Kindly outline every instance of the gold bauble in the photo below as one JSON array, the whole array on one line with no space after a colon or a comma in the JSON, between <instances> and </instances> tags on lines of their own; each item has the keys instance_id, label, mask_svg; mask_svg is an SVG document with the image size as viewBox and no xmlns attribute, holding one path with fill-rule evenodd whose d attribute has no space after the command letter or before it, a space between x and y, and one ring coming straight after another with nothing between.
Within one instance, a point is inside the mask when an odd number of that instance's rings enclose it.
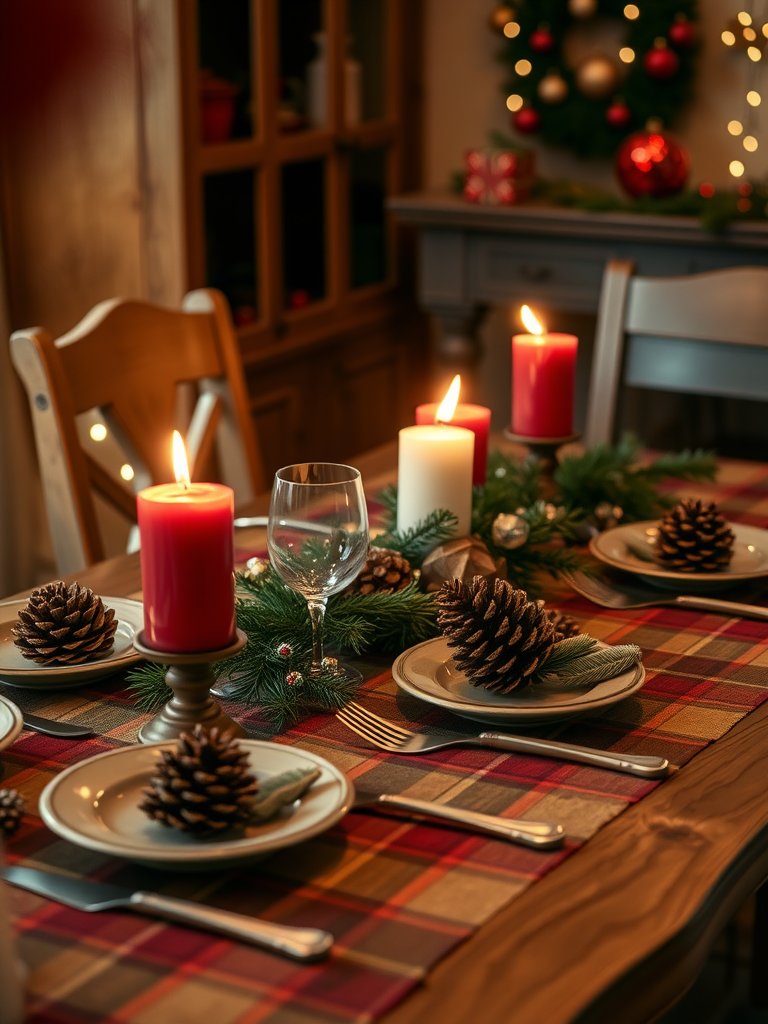
<instances>
[{"instance_id":1,"label":"gold bauble","mask_svg":"<svg viewBox=\"0 0 768 1024\"><path fill-rule=\"evenodd\" d=\"M575 78L578 89L585 96L592 99L603 99L615 92L619 81L619 69L611 58L599 55L585 59L576 70Z\"/></svg>"},{"instance_id":2,"label":"gold bauble","mask_svg":"<svg viewBox=\"0 0 768 1024\"><path fill-rule=\"evenodd\" d=\"M494 9L489 16L488 22L491 29L496 31L503 32L505 25L515 19L515 12L513 8L505 4L501 4Z\"/></svg>"},{"instance_id":3,"label":"gold bauble","mask_svg":"<svg viewBox=\"0 0 768 1024\"><path fill-rule=\"evenodd\" d=\"M577 18L587 19L595 15L597 8L597 0L569 0L568 5L568 12Z\"/></svg>"},{"instance_id":4,"label":"gold bauble","mask_svg":"<svg viewBox=\"0 0 768 1024\"><path fill-rule=\"evenodd\" d=\"M550 104L556 104L561 102L566 98L568 91L568 85L564 78L555 72L551 72L544 76L539 83L537 91L540 99L544 102Z\"/></svg>"}]
</instances>

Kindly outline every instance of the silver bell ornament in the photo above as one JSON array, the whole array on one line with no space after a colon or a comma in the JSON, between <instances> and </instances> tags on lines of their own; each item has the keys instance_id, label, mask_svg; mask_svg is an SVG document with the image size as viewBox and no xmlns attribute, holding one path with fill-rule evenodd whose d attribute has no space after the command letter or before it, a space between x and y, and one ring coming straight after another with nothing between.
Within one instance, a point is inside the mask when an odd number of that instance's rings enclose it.
<instances>
[{"instance_id":1,"label":"silver bell ornament","mask_svg":"<svg viewBox=\"0 0 768 1024\"><path fill-rule=\"evenodd\" d=\"M523 546L528 539L530 530L529 524L521 515L514 513L500 513L495 518L492 525L492 539L494 544L507 550L514 550Z\"/></svg>"}]
</instances>

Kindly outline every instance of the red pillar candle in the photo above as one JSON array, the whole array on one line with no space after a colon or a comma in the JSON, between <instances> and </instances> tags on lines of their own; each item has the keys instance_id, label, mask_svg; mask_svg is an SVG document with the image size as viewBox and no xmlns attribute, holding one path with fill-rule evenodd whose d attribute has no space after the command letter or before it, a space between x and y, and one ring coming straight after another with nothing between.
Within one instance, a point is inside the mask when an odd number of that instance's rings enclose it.
<instances>
[{"instance_id":1,"label":"red pillar candle","mask_svg":"<svg viewBox=\"0 0 768 1024\"><path fill-rule=\"evenodd\" d=\"M176 483L148 487L137 495L138 522L141 540L140 554L144 611L145 642L149 646L169 652L192 652L218 649L229 645L235 638L233 530L234 496L232 489L218 483Z\"/></svg>"},{"instance_id":2,"label":"red pillar candle","mask_svg":"<svg viewBox=\"0 0 768 1024\"><path fill-rule=\"evenodd\" d=\"M440 411L446 400L440 403L424 403L416 407L416 425L427 425L439 422L447 422L451 425L468 429L475 433L472 481L473 485L484 484L486 480L488 448L491 416L491 410L483 406L466 403L457 403L452 414L441 417ZM460 386L460 377L456 375L448 392L455 390L457 399Z\"/></svg>"},{"instance_id":3,"label":"red pillar candle","mask_svg":"<svg viewBox=\"0 0 768 1024\"><path fill-rule=\"evenodd\" d=\"M533 438L562 438L571 436L573 431L574 384L578 341L575 335L547 333L542 328L540 333L519 334L512 337L512 433Z\"/></svg>"}]
</instances>

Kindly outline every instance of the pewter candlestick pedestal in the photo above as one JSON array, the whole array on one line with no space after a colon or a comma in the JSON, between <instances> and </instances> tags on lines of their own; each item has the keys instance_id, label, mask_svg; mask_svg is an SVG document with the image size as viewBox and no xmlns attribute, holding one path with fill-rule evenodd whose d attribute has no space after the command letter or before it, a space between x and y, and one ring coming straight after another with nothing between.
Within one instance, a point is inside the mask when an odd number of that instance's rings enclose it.
<instances>
[{"instance_id":1,"label":"pewter candlestick pedestal","mask_svg":"<svg viewBox=\"0 0 768 1024\"><path fill-rule=\"evenodd\" d=\"M211 697L210 690L216 679L212 669L213 664L231 658L243 648L247 640L245 633L238 629L235 640L228 646L214 650L189 653L178 653L162 651L146 646L144 630L140 631L134 639L133 644L138 653L151 662L169 666L164 679L174 696L157 715L139 730L138 738L144 744L176 739L183 732L191 733L198 723L209 729L215 727L236 736L246 736L245 730L230 718Z\"/></svg>"},{"instance_id":2,"label":"pewter candlestick pedestal","mask_svg":"<svg viewBox=\"0 0 768 1024\"><path fill-rule=\"evenodd\" d=\"M538 465L541 471L542 491L544 497L549 498L555 493L554 474L558 464L557 454L560 448L567 444L577 441L581 435L577 433L557 438L543 438L516 434L509 428L504 428L503 434L505 438L528 448L531 457Z\"/></svg>"}]
</instances>

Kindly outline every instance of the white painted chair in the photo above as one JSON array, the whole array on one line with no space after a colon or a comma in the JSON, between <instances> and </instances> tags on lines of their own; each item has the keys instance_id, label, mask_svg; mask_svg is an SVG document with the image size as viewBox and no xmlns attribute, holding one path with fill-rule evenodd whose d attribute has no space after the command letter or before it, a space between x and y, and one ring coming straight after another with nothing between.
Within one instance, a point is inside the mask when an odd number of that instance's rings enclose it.
<instances>
[{"instance_id":1,"label":"white painted chair","mask_svg":"<svg viewBox=\"0 0 768 1024\"><path fill-rule=\"evenodd\" d=\"M622 260L609 261L604 274L598 313L584 440L587 445L614 441L622 384L663 391L768 400L768 267L740 267L676 277L642 277L634 274L632 264Z\"/></svg>"}]
</instances>

